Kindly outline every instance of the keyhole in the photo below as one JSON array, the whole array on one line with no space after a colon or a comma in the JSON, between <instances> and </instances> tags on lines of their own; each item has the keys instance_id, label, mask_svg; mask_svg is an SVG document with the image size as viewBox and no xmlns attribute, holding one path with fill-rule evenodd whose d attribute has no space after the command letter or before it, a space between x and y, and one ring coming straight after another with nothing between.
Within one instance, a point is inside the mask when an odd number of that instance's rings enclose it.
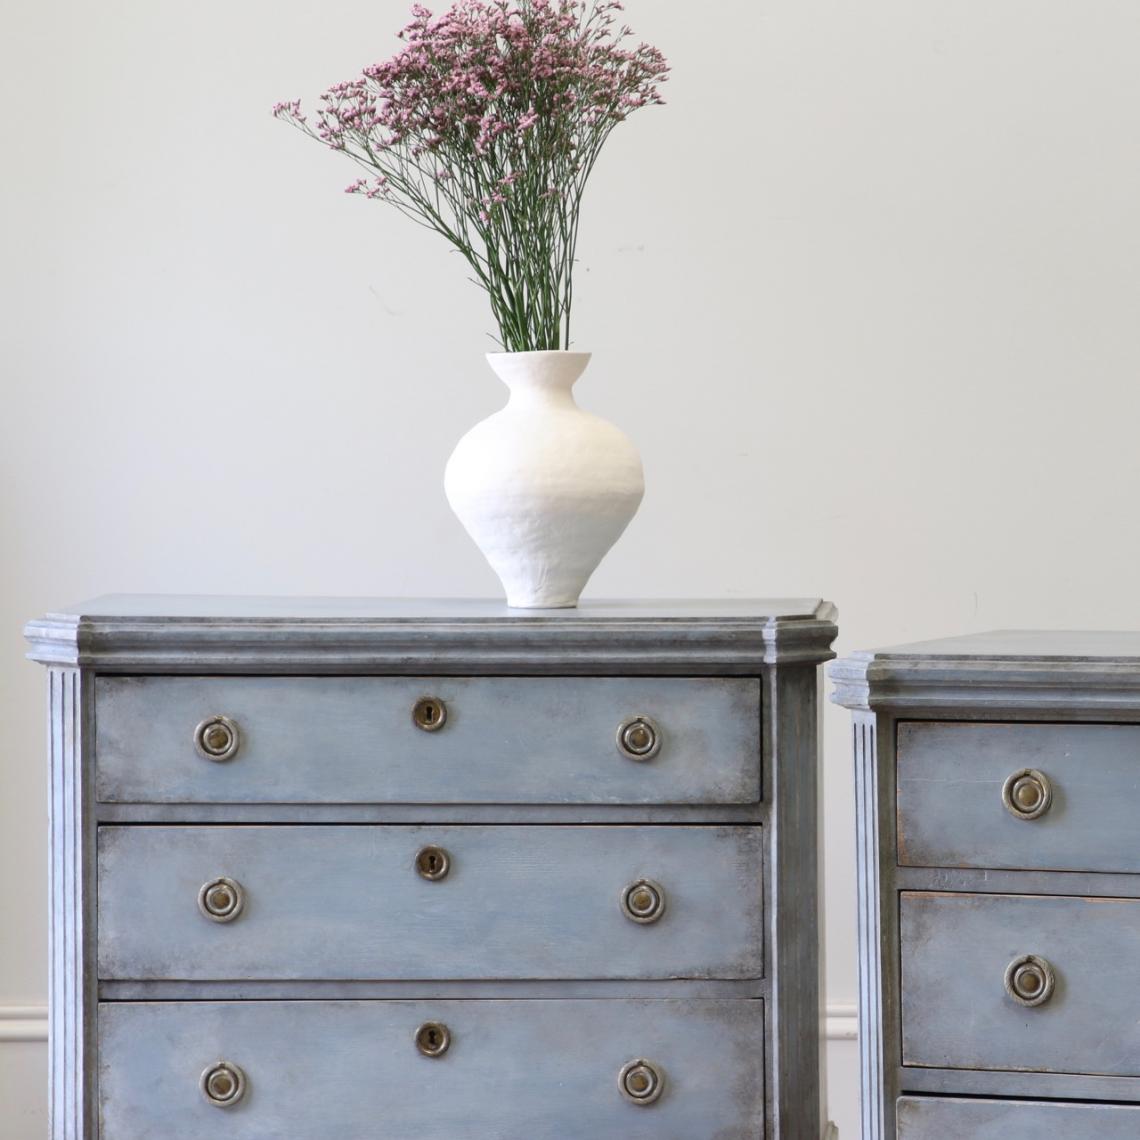
<instances>
[{"instance_id":1,"label":"keyhole","mask_svg":"<svg viewBox=\"0 0 1140 1140\"><path fill-rule=\"evenodd\" d=\"M435 846L429 846L422 849L418 854L416 860L416 867L419 874L425 879L431 881L438 881L443 879L448 875L450 867L450 857L442 848Z\"/></svg>"},{"instance_id":2,"label":"keyhole","mask_svg":"<svg viewBox=\"0 0 1140 1140\"><path fill-rule=\"evenodd\" d=\"M447 1027L440 1023L427 1023L418 1030L416 1037L416 1045L418 1050L422 1055L432 1058L442 1057L448 1050L450 1046L450 1033Z\"/></svg>"},{"instance_id":3,"label":"keyhole","mask_svg":"<svg viewBox=\"0 0 1140 1140\"><path fill-rule=\"evenodd\" d=\"M443 728L447 718L447 709L442 700L432 697L424 697L417 701L413 709L413 720L416 726L426 732L435 732Z\"/></svg>"}]
</instances>

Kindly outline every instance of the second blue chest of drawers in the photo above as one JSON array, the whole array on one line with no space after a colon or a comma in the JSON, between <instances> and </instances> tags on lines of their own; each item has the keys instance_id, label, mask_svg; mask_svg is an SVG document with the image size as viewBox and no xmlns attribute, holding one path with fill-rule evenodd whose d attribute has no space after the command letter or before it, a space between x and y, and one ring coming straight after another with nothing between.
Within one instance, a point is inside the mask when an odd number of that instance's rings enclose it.
<instances>
[{"instance_id":1,"label":"second blue chest of drawers","mask_svg":"<svg viewBox=\"0 0 1140 1140\"><path fill-rule=\"evenodd\" d=\"M833 666L838 701L854 709L859 851L863 1140L1039 1140L1118 1140L1140 1136L1140 829L1140 634L1027 631L972 635L861 654Z\"/></svg>"}]
</instances>

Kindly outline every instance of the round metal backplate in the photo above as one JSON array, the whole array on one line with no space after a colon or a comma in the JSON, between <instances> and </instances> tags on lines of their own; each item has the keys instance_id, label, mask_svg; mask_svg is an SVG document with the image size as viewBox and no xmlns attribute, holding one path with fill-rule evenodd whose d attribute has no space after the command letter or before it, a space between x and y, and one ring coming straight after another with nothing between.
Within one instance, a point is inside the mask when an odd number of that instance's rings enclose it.
<instances>
[{"instance_id":1,"label":"round metal backplate","mask_svg":"<svg viewBox=\"0 0 1140 1140\"><path fill-rule=\"evenodd\" d=\"M1041 818L1050 808L1053 801L1053 792L1050 780L1040 771L1033 769L1022 769L1010 775L1003 785L1002 794L1003 804L1009 813L1018 819L1029 821Z\"/></svg>"},{"instance_id":2,"label":"round metal backplate","mask_svg":"<svg viewBox=\"0 0 1140 1140\"><path fill-rule=\"evenodd\" d=\"M618 1083L622 1095L630 1102L639 1106L648 1106L654 1104L662 1095L665 1083L663 1073L655 1064L644 1059L636 1059L623 1066L619 1074Z\"/></svg>"},{"instance_id":3,"label":"round metal backplate","mask_svg":"<svg viewBox=\"0 0 1140 1140\"><path fill-rule=\"evenodd\" d=\"M197 725L194 734L194 742L197 752L206 759L219 763L232 759L238 752L241 742L240 732L235 721L220 714L209 717Z\"/></svg>"},{"instance_id":4,"label":"round metal backplate","mask_svg":"<svg viewBox=\"0 0 1140 1140\"><path fill-rule=\"evenodd\" d=\"M245 1095L247 1083L243 1070L236 1065L226 1061L219 1061L202 1072L200 1079L200 1089L207 1102L213 1106L223 1108L230 1107L238 1103Z\"/></svg>"},{"instance_id":5,"label":"round metal backplate","mask_svg":"<svg viewBox=\"0 0 1140 1140\"><path fill-rule=\"evenodd\" d=\"M1012 961L1005 972L1004 983L1007 994L1020 1005L1031 1008L1037 1007L1049 1001L1055 991L1056 979L1055 973L1049 962L1035 955L1026 955Z\"/></svg>"},{"instance_id":6,"label":"round metal backplate","mask_svg":"<svg viewBox=\"0 0 1140 1140\"><path fill-rule=\"evenodd\" d=\"M651 924L660 920L666 911L666 897L664 889L661 885L650 879L639 879L624 888L621 895L621 908L624 915L632 921L641 924Z\"/></svg>"},{"instance_id":7,"label":"round metal backplate","mask_svg":"<svg viewBox=\"0 0 1140 1140\"><path fill-rule=\"evenodd\" d=\"M198 906L201 913L212 921L220 923L233 922L242 912L245 900L244 890L238 882L227 877L218 877L202 885L198 894Z\"/></svg>"},{"instance_id":8,"label":"round metal backplate","mask_svg":"<svg viewBox=\"0 0 1140 1140\"><path fill-rule=\"evenodd\" d=\"M648 761L657 755L661 747L661 732L653 720L645 716L637 716L624 721L619 727L617 734L617 743L619 751L628 758L639 761Z\"/></svg>"}]
</instances>

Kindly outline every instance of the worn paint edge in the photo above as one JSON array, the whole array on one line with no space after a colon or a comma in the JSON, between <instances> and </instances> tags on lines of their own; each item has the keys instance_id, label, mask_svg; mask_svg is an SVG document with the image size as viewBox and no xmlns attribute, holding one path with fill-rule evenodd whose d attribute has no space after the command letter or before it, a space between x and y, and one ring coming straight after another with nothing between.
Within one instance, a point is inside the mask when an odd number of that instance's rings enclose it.
<instances>
[{"instance_id":1,"label":"worn paint edge","mask_svg":"<svg viewBox=\"0 0 1140 1140\"><path fill-rule=\"evenodd\" d=\"M0 1043L46 1042L48 1038L48 1011L46 1006L14 1006L0 1006ZM838 1003L827 1007L825 1025L827 1040L856 1040L858 1036L857 1005Z\"/></svg>"}]
</instances>

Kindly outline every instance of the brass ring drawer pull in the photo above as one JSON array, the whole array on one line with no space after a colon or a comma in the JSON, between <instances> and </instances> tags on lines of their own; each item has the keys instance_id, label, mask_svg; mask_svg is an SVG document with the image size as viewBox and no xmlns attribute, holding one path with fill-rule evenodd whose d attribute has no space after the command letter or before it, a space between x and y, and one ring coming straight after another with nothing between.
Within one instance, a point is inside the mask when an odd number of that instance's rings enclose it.
<instances>
[{"instance_id":1,"label":"brass ring drawer pull","mask_svg":"<svg viewBox=\"0 0 1140 1140\"><path fill-rule=\"evenodd\" d=\"M200 1088L207 1102L215 1107L226 1108L237 1104L245 1094L247 1083L243 1070L236 1065L226 1061L219 1061L202 1072L200 1080Z\"/></svg>"},{"instance_id":2,"label":"brass ring drawer pull","mask_svg":"<svg viewBox=\"0 0 1140 1140\"><path fill-rule=\"evenodd\" d=\"M666 911L666 895L663 887L649 879L640 879L626 886L621 895L621 908L624 915L633 922L641 924L650 924L659 921Z\"/></svg>"},{"instance_id":3,"label":"brass ring drawer pull","mask_svg":"<svg viewBox=\"0 0 1140 1140\"><path fill-rule=\"evenodd\" d=\"M620 725L617 735L617 744L620 752L628 758L638 761L648 761L659 753L661 745L661 733L654 721L645 716L636 716L625 721Z\"/></svg>"},{"instance_id":4,"label":"brass ring drawer pull","mask_svg":"<svg viewBox=\"0 0 1140 1140\"><path fill-rule=\"evenodd\" d=\"M450 1048L451 1035L447 1026L441 1023L429 1022L421 1026L417 1031L415 1038L416 1047L420 1054L428 1058L437 1059L443 1056Z\"/></svg>"},{"instance_id":5,"label":"brass ring drawer pull","mask_svg":"<svg viewBox=\"0 0 1140 1140\"><path fill-rule=\"evenodd\" d=\"M665 1084L664 1075L658 1066L651 1062L643 1059L635 1059L623 1066L619 1074L618 1083L622 1095L633 1104L640 1106L648 1106L653 1104L661 1097Z\"/></svg>"},{"instance_id":6,"label":"brass ring drawer pull","mask_svg":"<svg viewBox=\"0 0 1140 1140\"><path fill-rule=\"evenodd\" d=\"M206 759L219 763L225 762L233 758L240 748L241 738L238 726L234 720L222 715L214 715L200 722L194 731L194 744L199 755Z\"/></svg>"},{"instance_id":7,"label":"brass ring drawer pull","mask_svg":"<svg viewBox=\"0 0 1140 1140\"><path fill-rule=\"evenodd\" d=\"M226 877L218 877L204 884L200 889L198 896L198 906L201 913L214 922L225 923L234 921L242 912L245 900L244 890L238 882Z\"/></svg>"},{"instance_id":8,"label":"brass ring drawer pull","mask_svg":"<svg viewBox=\"0 0 1140 1140\"><path fill-rule=\"evenodd\" d=\"M1033 769L1024 769L1014 773L1006 779L1002 792L1002 800L1005 807L1015 818L1026 820L1034 820L1041 817L1050 809L1053 798L1053 790L1050 780L1040 771Z\"/></svg>"},{"instance_id":9,"label":"brass ring drawer pull","mask_svg":"<svg viewBox=\"0 0 1140 1140\"><path fill-rule=\"evenodd\" d=\"M418 700L413 708L412 717L414 724L420 729L426 732L434 732L443 728L447 720L447 707L443 700L429 695Z\"/></svg>"},{"instance_id":10,"label":"brass ring drawer pull","mask_svg":"<svg viewBox=\"0 0 1140 1140\"><path fill-rule=\"evenodd\" d=\"M416 870L423 879L433 882L443 880L448 875L451 865L451 860L448 852L441 847L430 844L419 851L415 859Z\"/></svg>"},{"instance_id":11,"label":"brass ring drawer pull","mask_svg":"<svg viewBox=\"0 0 1140 1140\"><path fill-rule=\"evenodd\" d=\"M1049 962L1039 956L1026 955L1012 961L1006 970L1004 981L1006 991L1011 998L1022 1006L1033 1008L1044 1004L1053 996L1056 982L1055 972Z\"/></svg>"}]
</instances>

